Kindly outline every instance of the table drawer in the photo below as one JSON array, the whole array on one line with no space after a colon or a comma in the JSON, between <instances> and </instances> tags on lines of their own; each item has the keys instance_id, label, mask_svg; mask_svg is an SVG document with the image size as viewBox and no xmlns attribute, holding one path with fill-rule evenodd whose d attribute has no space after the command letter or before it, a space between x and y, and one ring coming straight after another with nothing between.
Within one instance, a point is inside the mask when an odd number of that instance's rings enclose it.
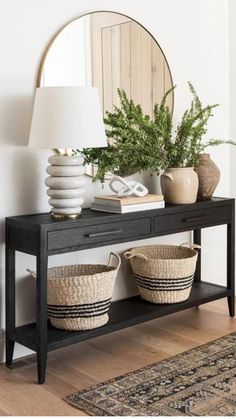
<instances>
[{"instance_id":1,"label":"table drawer","mask_svg":"<svg viewBox=\"0 0 236 419\"><path fill-rule=\"evenodd\" d=\"M211 208L206 208L206 209L181 212L169 215L156 216L154 222L154 229L155 233L173 230L180 230L184 231L184 229L189 230L199 226L203 227L209 225L213 225L216 223L222 223L229 221L231 216L231 206L221 206L223 207Z\"/></svg>"},{"instance_id":2,"label":"table drawer","mask_svg":"<svg viewBox=\"0 0 236 419\"><path fill-rule=\"evenodd\" d=\"M53 231L48 232L48 250L50 251L86 245L97 243L109 242L116 239L122 240L123 238L130 237L147 235L151 233L151 220L148 216L147 218L141 218L133 220L127 220L96 225L76 228L71 228L63 230Z\"/></svg>"}]
</instances>

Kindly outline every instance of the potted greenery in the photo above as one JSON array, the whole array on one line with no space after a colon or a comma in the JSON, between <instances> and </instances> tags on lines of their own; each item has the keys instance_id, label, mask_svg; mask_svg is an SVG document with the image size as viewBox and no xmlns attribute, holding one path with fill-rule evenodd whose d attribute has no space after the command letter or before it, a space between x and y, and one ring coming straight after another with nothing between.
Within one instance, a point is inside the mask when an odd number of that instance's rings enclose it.
<instances>
[{"instance_id":1,"label":"potted greenery","mask_svg":"<svg viewBox=\"0 0 236 419\"><path fill-rule=\"evenodd\" d=\"M115 107L113 112L107 112L104 121L107 127L106 132L108 140L108 146L104 148L84 149L83 152L85 164L93 164L97 165L97 171L94 180L100 180L103 182L107 171L122 176L127 176L137 172L146 171L152 174L159 174L165 167L165 156L164 143L169 135L168 125L170 128L172 118L171 111L167 112L166 100L166 96L164 97L161 105L156 104L153 111L153 118L144 114L140 105L136 105L133 101L128 98L124 90L118 89L118 93L120 100L120 107Z\"/></svg>"},{"instance_id":2,"label":"potted greenery","mask_svg":"<svg viewBox=\"0 0 236 419\"><path fill-rule=\"evenodd\" d=\"M162 190L167 203L177 204L184 203L192 203L196 201L199 188L198 175L194 169L199 163L200 157L207 147L225 143L236 144L232 142L213 139L203 142L203 137L206 133L208 120L213 114L213 109L219 105L215 104L203 107L191 83L188 83L193 97L191 103L190 108L185 111L180 122L173 131L172 112L166 104L168 95L173 93L174 86L164 95L161 103L154 106L153 117L143 114L141 107L128 98L124 90L118 89L120 101L120 107L115 107L113 112L107 112L104 121L107 127L108 148L84 149L85 164L94 163L99 167L94 178L103 181L106 173L110 172L123 176L140 171L146 171L152 174L159 174L164 170L161 179ZM201 178L200 187L202 182Z\"/></svg>"},{"instance_id":3,"label":"potted greenery","mask_svg":"<svg viewBox=\"0 0 236 419\"><path fill-rule=\"evenodd\" d=\"M203 144L202 137L207 131L206 127L209 119L213 114L212 111L217 105L210 105L203 107L191 83L188 84L193 97L190 108L184 112L183 116L174 133L170 132L164 145L168 165L161 177L161 185L165 198L166 202L174 204L191 203L195 202L197 198L199 183L198 176L194 169L198 162L199 156L205 149L206 147L219 144L221 140L211 140ZM167 115L169 112L168 108L165 107Z\"/></svg>"},{"instance_id":4,"label":"potted greenery","mask_svg":"<svg viewBox=\"0 0 236 419\"><path fill-rule=\"evenodd\" d=\"M210 117L213 116L213 110L218 104L203 106L190 81L188 84L193 97L190 108L184 112L183 116L174 133L172 129L164 145L165 154L166 154L167 167L161 178L161 186L166 202L173 204L190 203L196 202L197 198L206 199L211 198L220 178L219 170L209 157L209 154L203 153L207 147L226 143L236 145L231 141L224 141L217 139L213 139L203 142L203 137L207 132L207 124ZM165 106L166 113L169 114L169 108Z\"/></svg>"}]
</instances>

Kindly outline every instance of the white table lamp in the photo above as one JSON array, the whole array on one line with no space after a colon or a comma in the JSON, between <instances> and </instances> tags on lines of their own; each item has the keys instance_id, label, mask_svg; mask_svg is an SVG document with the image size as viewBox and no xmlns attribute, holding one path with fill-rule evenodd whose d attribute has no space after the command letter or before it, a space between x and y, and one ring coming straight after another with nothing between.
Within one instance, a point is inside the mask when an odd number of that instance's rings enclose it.
<instances>
[{"instance_id":1,"label":"white table lamp","mask_svg":"<svg viewBox=\"0 0 236 419\"><path fill-rule=\"evenodd\" d=\"M29 147L45 149L65 149L64 155L51 155L48 160L50 164L46 170L50 176L46 178L45 184L50 188L46 192L50 196L49 204L53 207L51 211L52 215L57 218L75 218L79 216L81 212L81 206L84 201L82 197L85 192L84 188L87 183L87 179L82 157L68 155L67 149L78 149L98 147L106 147L107 143L100 102L97 89L94 87L41 87L36 90L29 141Z\"/></svg>"}]
</instances>

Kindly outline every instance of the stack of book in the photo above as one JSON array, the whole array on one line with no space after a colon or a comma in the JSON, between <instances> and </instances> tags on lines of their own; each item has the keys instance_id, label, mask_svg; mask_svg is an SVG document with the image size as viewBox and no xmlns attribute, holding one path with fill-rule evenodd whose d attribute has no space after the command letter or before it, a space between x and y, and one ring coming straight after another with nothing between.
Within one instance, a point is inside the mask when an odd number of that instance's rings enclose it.
<instances>
[{"instance_id":1,"label":"stack of book","mask_svg":"<svg viewBox=\"0 0 236 419\"><path fill-rule=\"evenodd\" d=\"M149 194L143 197L133 197L135 196L127 197L118 197L115 195L99 196L95 197L94 202L92 205L92 210L108 212L115 213L127 213L147 210L163 208L165 207L164 196L160 195Z\"/></svg>"}]
</instances>

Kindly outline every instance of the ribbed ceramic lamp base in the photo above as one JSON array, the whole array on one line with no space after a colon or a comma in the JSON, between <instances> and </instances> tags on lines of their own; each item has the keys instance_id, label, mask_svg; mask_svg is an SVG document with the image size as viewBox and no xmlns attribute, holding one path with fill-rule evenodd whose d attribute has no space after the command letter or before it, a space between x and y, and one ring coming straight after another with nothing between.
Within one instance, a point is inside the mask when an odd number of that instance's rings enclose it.
<instances>
[{"instance_id":1,"label":"ribbed ceramic lamp base","mask_svg":"<svg viewBox=\"0 0 236 419\"><path fill-rule=\"evenodd\" d=\"M49 203L52 207L51 213L54 218L61 219L74 219L79 217L82 210L82 205L84 201L83 196L85 192L84 188L88 182L88 178L84 175L85 171L82 158L78 156L50 156L48 160L50 164L46 170L50 176L46 178L45 183L49 188L46 193L49 195Z\"/></svg>"}]
</instances>

